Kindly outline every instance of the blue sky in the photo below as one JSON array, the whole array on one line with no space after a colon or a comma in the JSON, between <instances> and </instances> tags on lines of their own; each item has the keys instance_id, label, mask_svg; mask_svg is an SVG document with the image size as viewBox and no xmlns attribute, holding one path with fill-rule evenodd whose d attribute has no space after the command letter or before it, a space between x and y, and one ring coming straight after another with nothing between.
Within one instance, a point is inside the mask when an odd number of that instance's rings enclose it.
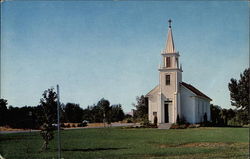
<instances>
[{"instance_id":1,"label":"blue sky","mask_svg":"<svg viewBox=\"0 0 250 159\"><path fill-rule=\"evenodd\" d=\"M173 21L173 32L176 49L180 52L183 69L183 81L192 84L213 99L212 103L225 107L230 107L230 98L227 85L232 77L237 78L244 69L248 67L249 51L249 32L248 5L247 1L243 2L229 1L220 2L214 1L198 2L176 1L169 2L159 1L154 2L150 1L107 1L103 2L97 1L90 2L86 1L57 1L51 2L15 1L2 2L1 67L1 97L7 99L9 104L15 106L38 105L43 91L52 86L60 85L62 103L71 102L78 103L84 108L95 103L103 97L109 100L113 104L121 104L126 112L133 108L132 104L137 96L145 94L158 84L158 66L161 60L160 51L164 49L167 35L168 21L170 17Z\"/></svg>"}]
</instances>

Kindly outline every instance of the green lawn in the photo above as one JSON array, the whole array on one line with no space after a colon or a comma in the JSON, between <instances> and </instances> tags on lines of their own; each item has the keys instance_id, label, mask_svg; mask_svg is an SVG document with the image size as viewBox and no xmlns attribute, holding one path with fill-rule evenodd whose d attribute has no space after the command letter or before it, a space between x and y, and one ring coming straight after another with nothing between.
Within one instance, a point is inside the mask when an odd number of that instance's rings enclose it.
<instances>
[{"instance_id":1,"label":"green lawn","mask_svg":"<svg viewBox=\"0 0 250 159\"><path fill-rule=\"evenodd\" d=\"M64 159L91 158L172 158L198 158L238 158L248 158L249 130L248 128L197 128L189 129L169 130L147 129L140 128L140 129L104 128L100 129L63 130L61 135L62 141L62 156ZM56 138L49 144L50 149L46 152L38 152L43 142L38 132L35 133L30 133L8 134L1 135L1 144L0 154L7 159L30 158L38 159L43 158L48 158L52 159L57 157Z\"/></svg>"}]
</instances>

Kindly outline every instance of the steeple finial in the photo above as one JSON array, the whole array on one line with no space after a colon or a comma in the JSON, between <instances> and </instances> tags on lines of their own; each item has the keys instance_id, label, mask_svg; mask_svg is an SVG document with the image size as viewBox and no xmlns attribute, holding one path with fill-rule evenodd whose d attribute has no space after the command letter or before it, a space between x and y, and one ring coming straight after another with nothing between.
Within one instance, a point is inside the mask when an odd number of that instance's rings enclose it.
<instances>
[{"instance_id":1,"label":"steeple finial","mask_svg":"<svg viewBox=\"0 0 250 159\"><path fill-rule=\"evenodd\" d=\"M169 24L169 28L171 28L171 24L172 20L170 18L168 21Z\"/></svg>"}]
</instances>

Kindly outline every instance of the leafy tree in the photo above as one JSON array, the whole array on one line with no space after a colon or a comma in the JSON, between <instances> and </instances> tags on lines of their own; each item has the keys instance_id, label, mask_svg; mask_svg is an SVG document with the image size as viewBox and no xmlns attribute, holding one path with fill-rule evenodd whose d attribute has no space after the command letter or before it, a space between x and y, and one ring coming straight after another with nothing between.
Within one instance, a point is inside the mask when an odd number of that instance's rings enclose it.
<instances>
[{"instance_id":1,"label":"leafy tree","mask_svg":"<svg viewBox=\"0 0 250 159\"><path fill-rule=\"evenodd\" d=\"M103 122L105 127L105 122L109 120L106 120L110 117L107 115L111 115L108 113L110 110L110 102L107 100L103 98L98 102L97 106L99 106L102 112L103 116Z\"/></svg>"},{"instance_id":2,"label":"leafy tree","mask_svg":"<svg viewBox=\"0 0 250 159\"><path fill-rule=\"evenodd\" d=\"M121 104L117 104L119 105L113 105L112 104L110 113L111 115L111 121L113 122L122 121L124 119L125 115L122 108Z\"/></svg>"},{"instance_id":3,"label":"leafy tree","mask_svg":"<svg viewBox=\"0 0 250 159\"><path fill-rule=\"evenodd\" d=\"M230 92L231 101L231 105L236 107L236 108L240 110L241 118L243 124L248 124L249 118L248 119L249 111L249 82L250 70L249 68L245 70L244 71L244 72L240 74L240 78L241 79L237 80L233 78L230 81L228 85Z\"/></svg>"},{"instance_id":4,"label":"leafy tree","mask_svg":"<svg viewBox=\"0 0 250 159\"><path fill-rule=\"evenodd\" d=\"M27 106L21 107L14 107L10 106L8 110L8 116L10 116L6 119L8 120L7 123L10 127L15 128L27 128L31 129L38 128L37 118L35 114L33 113L36 111L36 107Z\"/></svg>"},{"instance_id":5,"label":"leafy tree","mask_svg":"<svg viewBox=\"0 0 250 159\"><path fill-rule=\"evenodd\" d=\"M142 95L139 97L137 96L136 98L137 104L133 104L136 109L134 113L134 118L148 118L148 101L146 97Z\"/></svg>"},{"instance_id":6,"label":"leafy tree","mask_svg":"<svg viewBox=\"0 0 250 159\"><path fill-rule=\"evenodd\" d=\"M92 122L94 122L93 117L92 119L91 107L89 106L85 109L83 109L83 114L82 119L85 120Z\"/></svg>"},{"instance_id":7,"label":"leafy tree","mask_svg":"<svg viewBox=\"0 0 250 159\"><path fill-rule=\"evenodd\" d=\"M211 120L213 125L216 126L222 126L223 124L222 119L220 114L221 110L221 107L220 107L216 105L211 104L210 106L211 112Z\"/></svg>"},{"instance_id":8,"label":"leafy tree","mask_svg":"<svg viewBox=\"0 0 250 159\"><path fill-rule=\"evenodd\" d=\"M0 99L0 115L1 113L0 118L0 126L6 125L6 121L7 123L6 119L8 111L7 106L8 102L7 104L7 100L3 99Z\"/></svg>"},{"instance_id":9,"label":"leafy tree","mask_svg":"<svg viewBox=\"0 0 250 159\"><path fill-rule=\"evenodd\" d=\"M221 124L226 126L228 123L228 110L226 109L221 109L219 115L220 113L221 120Z\"/></svg>"},{"instance_id":10,"label":"leafy tree","mask_svg":"<svg viewBox=\"0 0 250 159\"><path fill-rule=\"evenodd\" d=\"M71 122L76 123L82 122L83 116L83 109L78 105L80 104L68 103L67 103L65 107L62 109L64 109L64 113L65 119L67 122Z\"/></svg>"},{"instance_id":11,"label":"leafy tree","mask_svg":"<svg viewBox=\"0 0 250 159\"><path fill-rule=\"evenodd\" d=\"M54 138L54 134L53 130L54 130L52 123L56 123L57 111L57 95L53 88L50 89L46 90L45 90L40 101L40 106L39 106L41 110L40 121L43 123L41 129L41 135L44 141L42 148L42 150L47 150L48 148L49 141L53 139Z\"/></svg>"},{"instance_id":12,"label":"leafy tree","mask_svg":"<svg viewBox=\"0 0 250 159\"><path fill-rule=\"evenodd\" d=\"M103 118L104 120L103 115L103 111L102 111L100 106L96 105L95 105L91 107L90 108L91 111L90 114L93 122L103 122Z\"/></svg>"}]
</instances>

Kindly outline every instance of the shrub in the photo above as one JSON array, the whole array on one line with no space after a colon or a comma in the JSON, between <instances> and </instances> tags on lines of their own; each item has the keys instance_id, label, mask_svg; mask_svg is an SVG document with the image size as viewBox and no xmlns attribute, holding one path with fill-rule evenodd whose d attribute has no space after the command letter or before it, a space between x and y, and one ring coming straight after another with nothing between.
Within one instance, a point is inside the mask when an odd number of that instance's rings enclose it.
<instances>
[{"instance_id":1,"label":"shrub","mask_svg":"<svg viewBox=\"0 0 250 159\"><path fill-rule=\"evenodd\" d=\"M127 118L129 119L126 119L127 124L128 123L132 123L133 122L131 118Z\"/></svg>"},{"instance_id":2,"label":"shrub","mask_svg":"<svg viewBox=\"0 0 250 159\"><path fill-rule=\"evenodd\" d=\"M60 127L66 127L64 123L62 123L61 122Z\"/></svg>"},{"instance_id":3,"label":"shrub","mask_svg":"<svg viewBox=\"0 0 250 159\"><path fill-rule=\"evenodd\" d=\"M179 129L186 129L188 126L185 124L183 124L179 126Z\"/></svg>"},{"instance_id":4,"label":"shrub","mask_svg":"<svg viewBox=\"0 0 250 159\"><path fill-rule=\"evenodd\" d=\"M144 127L148 127L150 124L149 120L147 119L149 118L144 118L140 124L140 125Z\"/></svg>"},{"instance_id":5,"label":"shrub","mask_svg":"<svg viewBox=\"0 0 250 159\"><path fill-rule=\"evenodd\" d=\"M187 127L189 128L196 128L200 127L200 124L192 124Z\"/></svg>"},{"instance_id":6,"label":"shrub","mask_svg":"<svg viewBox=\"0 0 250 159\"><path fill-rule=\"evenodd\" d=\"M69 128L70 128L70 124L67 124L66 127Z\"/></svg>"},{"instance_id":7,"label":"shrub","mask_svg":"<svg viewBox=\"0 0 250 159\"><path fill-rule=\"evenodd\" d=\"M85 122L81 123L80 123L76 126L79 127L86 127L87 125L87 123Z\"/></svg>"},{"instance_id":8,"label":"shrub","mask_svg":"<svg viewBox=\"0 0 250 159\"><path fill-rule=\"evenodd\" d=\"M176 123L175 123L171 125L170 129L185 129L190 126L188 125L190 124L182 124L180 125Z\"/></svg>"},{"instance_id":9,"label":"shrub","mask_svg":"<svg viewBox=\"0 0 250 159\"><path fill-rule=\"evenodd\" d=\"M154 125L157 125L157 119L158 121L157 117L158 116L154 116Z\"/></svg>"},{"instance_id":10,"label":"shrub","mask_svg":"<svg viewBox=\"0 0 250 159\"><path fill-rule=\"evenodd\" d=\"M177 116L177 120L176 121L179 126L181 124L179 114Z\"/></svg>"},{"instance_id":11,"label":"shrub","mask_svg":"<svg viewBox=\"0 0 250 159\"><path fill-rule=\"evenodd\" d=\"M178 129L179 128L179 124L175 124L175 123L171 125L170 129Z\"/></svg>"}]
</instances>

